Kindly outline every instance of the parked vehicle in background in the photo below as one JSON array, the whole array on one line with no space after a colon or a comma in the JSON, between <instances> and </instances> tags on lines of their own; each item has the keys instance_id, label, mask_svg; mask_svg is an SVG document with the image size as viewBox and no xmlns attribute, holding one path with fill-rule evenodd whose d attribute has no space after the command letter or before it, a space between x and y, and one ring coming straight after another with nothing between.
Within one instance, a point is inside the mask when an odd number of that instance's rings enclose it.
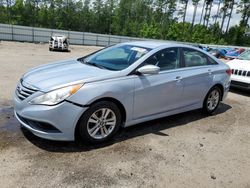
<instances>
[{"instance_id":1,"label":"parked vehicle in background","mask_svg":"<svg viewBox=\"0 0 250 188\"><path fill-rule=\"evenodd\" d=\"M225 54L225 58L231 60L236 58L242 53L246 50L242 48L238 49L237 49L230 51L229 51Z\"/></svg>"},{"instance_id":2,"label":"parked vehicle in background","mask_svg":"<svg viewBox=\"0 0 250 188\"><path fill-rule=\"evenodd\" d=\"M243 89L250 90L250 50L248 50L243 53L236 59L232 60L227 63L230 67L232 70L232 75L231 80L232 78L231 85L233 87L235 87Z\"/></svg>"},{"instance_id":3,"label":"parked vehicle in background","mask_svg":"<svg viewBox=\"0 0 250 188\"><path fill-rule=\"evenodd\" d=\"M36 135L45 138L55 140L73 140L77 138L91 143L103 142L112 137L121 126L127 127L139 123L187 111L202 108L206 113L211 114L216 110L221 100L225 98L229 89L231 71L228 66L209 54L197 48L186 45L171 43L164 43L152 41L142 41L124 43L105 48L92 54L73 60L59 62L34 68L24 74L18 83L14 97L14 111L16 117L21 124Z\"/></svg>"},{"instance_id":4,"label":"parked vehicle in background","mask_svg":"<svg viewBox=\"0 0 250 188\"><path fill-rule=\"evenodd\" d=\"M67 51L69 50L69 42L67 37L63 35L55 35L51 36L51 37L49 41L49 49L50 51L54 50Z\"/></svg>"},{"instance_id":5,"label":"parked vehicle in background","mask_svg":"<svg viewBox=\"0 0 250 188\"><path fill-rule=\"evenodd\" d=\"M212 48L211 49L208 45L206 48L204 45L202 49L207 52L209 52Z\"/></svg>"},{"instance_id":6,"label":"parked vehicle in background","mask_svg":"<svg viewBox=\"0 0 250 188\"><path fill-rule=\"evenodd\" d=\"M224 58L226 53L228 52L226 50L221 48L222 49L211 49L209 52L209 53L217 58Z\"/></svg>"},{"instance_id":7,"label":"parked vehicle in background","mask_svg":"<svg viewBox=\"0 0 250 188\"><path fill-rule=\"evenodd\" d=\"M195 45L191 45L193 46L203 50L205 47L199 44L193 44Z\"/></svg>"}]
</instances>

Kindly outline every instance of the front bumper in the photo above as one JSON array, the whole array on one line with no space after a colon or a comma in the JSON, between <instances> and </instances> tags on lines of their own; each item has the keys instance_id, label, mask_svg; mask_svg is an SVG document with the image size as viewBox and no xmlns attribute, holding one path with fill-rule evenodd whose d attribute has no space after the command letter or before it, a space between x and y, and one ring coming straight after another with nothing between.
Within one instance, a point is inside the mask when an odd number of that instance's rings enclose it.
<instances>
[{"instance_id":1,"label":"front bumper","mask_svg":"<svg viewBox=\"0 0 250 188\"><path fill-rule=\"evenodd\" d=\"M242 89L250 91L250 84L248 83L237 81L233 81L232 79L231 83L231 87Z\"/></svg>"},{"instance_id":2,"label":"front bumper","mask_svg":"<svg viewBox=\"0 0 250 188\"><path fill-rule=\"evenodd\" d=\"M250 90L250 77L241 75L237 75L233 74L231 78L231 87L242 89L246 90Z\"/></svg>"},{"instance_id":3,"label":"front bumper","mask_svg":"<svg viewBox=\"0 0 250 188\"><path fill-rule=\"evenodd\" d=\"M65 101L57 105L52 106L38 105L31 105L25 100L22 101L14 95L14 110L15 116L20 123L27 129L37 136L43 138L51 140L71 141L75 140L75 129L78 121L81 116L87 108L74 105L74 104ZM44 129L40 129L40 128L28 123L30 121L25 121L25 119L31 120L33 122L42 122L46 124L50 125L55 128L56 131L48 129L48 130Z\"/></svg>"},{"instance_id":4,"label":"front bumper","mask_svg":"<svg viewBox=\"0 0 250 188\"><path fill-rule=\"evenodd\" d=\"M52 41L49 45L49 48L53 49L57 49L66 50L68 49L68 45L63 43L57 43L55 44L54 42L54 45Z\"/></svg>"}]
</instances>

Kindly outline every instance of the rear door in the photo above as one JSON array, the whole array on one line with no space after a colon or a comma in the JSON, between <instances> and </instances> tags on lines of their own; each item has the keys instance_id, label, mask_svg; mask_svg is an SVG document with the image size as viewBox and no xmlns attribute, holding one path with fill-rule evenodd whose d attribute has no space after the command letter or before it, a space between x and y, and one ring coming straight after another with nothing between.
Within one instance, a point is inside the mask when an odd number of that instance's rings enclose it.
<instances>
[{"instance_id":1,"label":"rear door","mask_svg":"<svg viewBox=\"0 0 250 188\"><path fill-rule=\"evenodd\" d=\"M204 99L208 91L212 86L213 82L213 75L214 67L213 62L209 60L210 58L205 54L197 50L190 48L182 48L182 53L185 66L185 70L183 75L182 78L184 86L183 97L184 102L185 106L189 106L197 104L203 102Z\"/></svg>"},{"instance_id":2,"label":"rear door","mask_svg":"<svg viewBox=\"0 0 250 188\"><path fill-rule=\"evenodd\" d=\"M156 53L147 59L144 63L144 65L149 64L155 65L160 67L160 73L153 75L138 75L135 79L134 107L134 114L133 118L136 119L142 118L146 116L154 115L158 114L178 108L182 105L182 100L183 84L180 78L181 76L180 68L181 70L180 52L179 48L166 48Z\"/></svg>"}]
</instances>

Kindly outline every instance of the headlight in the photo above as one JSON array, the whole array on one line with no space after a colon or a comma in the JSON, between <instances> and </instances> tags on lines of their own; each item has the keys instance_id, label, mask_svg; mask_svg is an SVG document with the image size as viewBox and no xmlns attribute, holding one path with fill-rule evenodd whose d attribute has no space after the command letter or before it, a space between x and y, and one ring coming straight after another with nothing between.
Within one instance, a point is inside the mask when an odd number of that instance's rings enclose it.
<instances>
[{"instance_id":1,"label":"headlight","mask_svg":"<svg viewBox=\"0 0 250 188\"><path fill-rule=\"evenodd\" d=\"M28 102L31 104L37 104L50 105L54 105L59 103L70 96L75 93L81 88L82 84L76 84L78 85L69 86L52 91L42 95L35 98Z\"/></svg>"}]
</instances>

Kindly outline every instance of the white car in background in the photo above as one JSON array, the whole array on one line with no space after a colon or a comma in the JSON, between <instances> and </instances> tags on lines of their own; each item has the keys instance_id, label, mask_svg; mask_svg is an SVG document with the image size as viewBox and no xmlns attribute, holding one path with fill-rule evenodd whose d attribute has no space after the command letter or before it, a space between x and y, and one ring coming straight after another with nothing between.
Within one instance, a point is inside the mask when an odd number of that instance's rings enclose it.
<instances>
[{"instance_id":1,"label":"white car in background","mask_svg":"<svg viewBox=\"0 0 250 188\"><path fill-rule=\"evenodd\" d=\"M231 80L231 85L232 87L236 87L241 89L245 89L250 91L250 50L247 50L238 57L238 58L228 62L227 64L229 65L232 71Z\"/></svg>"},{"instance_id":2,"label":"white car in background","mask_svg":"<svg viewBox=\"0 0 250 188\"><path fill-rule=\"evenodd\" d=\"M49 49L50 51L57 50L64 51L68 51L69 47L69 42L67 37L63 35L55 35L51 36L51 37L49 41Z\"/></svg>"}]
</instances>

